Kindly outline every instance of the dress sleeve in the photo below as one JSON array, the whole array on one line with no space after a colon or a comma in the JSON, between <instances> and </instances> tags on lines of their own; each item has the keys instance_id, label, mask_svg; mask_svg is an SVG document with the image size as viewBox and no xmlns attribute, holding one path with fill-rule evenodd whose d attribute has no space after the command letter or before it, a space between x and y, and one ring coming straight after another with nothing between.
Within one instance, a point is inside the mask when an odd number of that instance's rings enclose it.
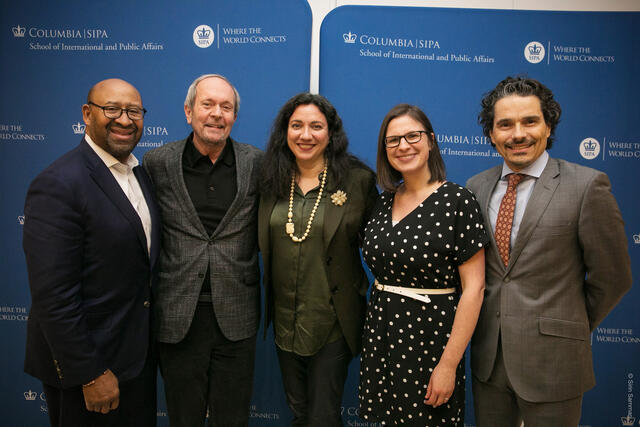
<instances>
[{"instance_id":1,"label":"dress sleeve","mask_svg":"<svg viewBox=\"0 0 640 427\"><path fill-rule=\"evenodd\" d=\"M459 265L464 263L489 242L489 237L484 227L484 222L479 205L473 194L468 190L460 186L457 195L457 203L455 211L454 230L455 235L454 242L455 262Z\"/></svg>"}]
</instances>

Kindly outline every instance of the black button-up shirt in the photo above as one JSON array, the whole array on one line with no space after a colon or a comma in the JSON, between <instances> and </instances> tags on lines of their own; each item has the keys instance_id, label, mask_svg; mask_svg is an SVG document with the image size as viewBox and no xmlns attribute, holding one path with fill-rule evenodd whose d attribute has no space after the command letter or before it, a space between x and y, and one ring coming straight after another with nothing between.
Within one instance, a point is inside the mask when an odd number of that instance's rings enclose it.
<instances>
[{"instance_id":1,"label":"black button-up shirt","mask_svg":"<svg viewBox=\"0 0 640 427\"><path fill-rule=\"evenodd\" d=\"M236 196L237 190L235 157L231 141L228 139L222 152L214 164L210 158L201 154L193 144L193 133L186 142L182 160L183 178L188 192L200 220L209 236L213 234ZM210 294L210 286L209 271L207 271L203 278L201 293Z\"/></svg>"},{"instance_id":2,"label":"black button-up shirt","mask_svg":"<svg viewBox=\"0 0 640 427\"><path fill-rule=\"evenodd\" d=\"M236 195L237 189L235 159L232 143L228 140L224 148L214 165L208 157L203 155L195 148L191 135L185 146L182 162L184 180L186 187L196 211L208 235L212 235L229 208Z\"/></svg>"}]
</instances>

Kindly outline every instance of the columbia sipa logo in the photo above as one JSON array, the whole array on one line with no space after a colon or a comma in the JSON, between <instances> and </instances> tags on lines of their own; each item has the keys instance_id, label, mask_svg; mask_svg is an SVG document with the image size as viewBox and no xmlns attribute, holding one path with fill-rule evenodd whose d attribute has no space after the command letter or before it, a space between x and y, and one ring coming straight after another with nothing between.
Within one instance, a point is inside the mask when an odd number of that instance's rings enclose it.
<instances>
[{"instance_id":1,"label":"columbia sipa logo","mask_svg":"<svg viewBox=\"0 0 640 427\"><path fill-rule=\"evenodd\" d=\"M21 37L19 38L25 37L26 29L25 27L21 27L20 25L17 26L12 28L12 32L14 37Z\"/></svg>"},{"instance_id":2,"label":"columbia sipa logo","mask_svg":"<svg viewBox=\"0 0 640 427\"><path fill-rule=\"evenodd\" d=\"M633 237L634 244L636 244L640 245L640 233L636 234L634 234Z\"/></svg>"},{"instance_id":3,"label":"columbia sipa logo","mask_svg":"<svg viewBox=\"0 0 640 427\"><path fill-rule=\"evenodd\" d=\"M207 25L200 25L195 28L193 35L193 40L196 46L200 48L208 48L213 43L215 36L212 28Z\"/></svg>"},{"instance_id":4,"label":"columbia sipa logo","mask_svg":"<svg viewBox=\"0 0 640 427\"><path fill-rule=\"evenodd\" d=\"M23 215L19 215L17 218L17 220L20 225L24 225L25 221L25 216Z\"/></svg>"},{"instance_id":5,"label":"columbia sipa logo","mask_svg":"<svg viewBox=\"0 0 640 427\"><path fill-rule=\"evenodd\" d=\"M545 48L541 43L536 41L532 41L525 46L524 52L524 56L527 61L534 64L539 63L544 59L545 55Z\"/></svg>"},{"instance_id":6,"label":"columbia sipa logo","mask_svg":"<svg viewBox=\"0 0 640 427\"><path fill-rule=\"evenodd\" d=\"M344 43L351 44L355 44L356 39L357 35L353 33L349 32L350 33L345 33L342 35Z\"/></svg>"},{"instance_id":7,"label":"columbia sipa logo","mask_svg":"<svg viewBox=\"0 0 640 427\"><path fill-rule=\"evenodd\" d=\"M628 416L622 417L621 418L621 422L622 426L633 426L635 423L635 417L633 417L626 415Z\"/></svg>"},{"instance_id":8,"label":"columbia sipa logo","mask_svg":"<svg viewBox=\"0 0 640 427\"><path fill-rule=\"evenodd\" d=\"M73 133L76 134L84 134L86 127L86 125L79 122L76 122L78 123L72 125Z\"/></svg>"},{"instance_id":9,"label":"columbia sipa logo","mask_svg":"<svg viewBox=\"0 0 640 427\"><path fill-rule=\"evenodd\" d=\"M35 401L38 395L37 393L31 390L30 390L23 393L25 400L30 401Z\"/></svg>"},{"instance_id":10,"label":"columbia sipa logo","mask_svg":"<svg viewBox=\"0 0 640 427\"><path fill-rule=\"evenodd\" d=\"M581 141L579 148L580 153L583 158L590 160L595 158L599 155L600 151L600 143L594 138L588 137Z\"/></svg>"}]
</instances>

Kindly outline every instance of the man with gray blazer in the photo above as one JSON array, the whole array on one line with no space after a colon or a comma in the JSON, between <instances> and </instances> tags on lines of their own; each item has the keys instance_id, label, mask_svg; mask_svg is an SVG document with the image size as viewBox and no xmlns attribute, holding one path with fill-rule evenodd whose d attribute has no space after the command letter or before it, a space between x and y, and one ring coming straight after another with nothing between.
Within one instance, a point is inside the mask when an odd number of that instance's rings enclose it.
<instances>
[{"instance_id":1,"label":"man with gray blazer","mask_svg":"<svg viewBox=\"0 0 640 427\"><path fill-rule=\"evenodd\" d=\"M552 146L554 132L562 111L550 90L538 81L522 77L507 77L483 98L479 122L504 160L503 164L476 175L467 182L467 187L474 192L483 210L487 229L491 230L492 240L486 251L486 288L484 301L471 347L471 360L476 421L479 427L516 427L523 421L527 427L539 426L574 427L580 422L582 394L595 385L589 334L612 309L631 285L630 261L622 217L612 193L608 177L602 172L558 159L550 158L546 150Z\"/></svg>"},{"instance_id":2,"label":"man with gray blazer","mask_svg":"<svg viewBox=\"0 0 640 427\"><path fill-rule=\"evenodd\" d=\"M256 334L259 323L260 298L257 235L258 177L262 152L255 147L234 141L229 135L237 116L240 101L238 92L226 78L220 75L209 74L198 77L189 87L184 106L187 121L194 131L186 138L147 152L142 161L154 184L163 220L163 245L160 255L159 282L156 291L155 331L159 344L160 369L164 380L169 420L172 427L203 426L208 408L211 426L244 426L248 424L249 408L252 391Z\"/></svg>"}]
</instances>

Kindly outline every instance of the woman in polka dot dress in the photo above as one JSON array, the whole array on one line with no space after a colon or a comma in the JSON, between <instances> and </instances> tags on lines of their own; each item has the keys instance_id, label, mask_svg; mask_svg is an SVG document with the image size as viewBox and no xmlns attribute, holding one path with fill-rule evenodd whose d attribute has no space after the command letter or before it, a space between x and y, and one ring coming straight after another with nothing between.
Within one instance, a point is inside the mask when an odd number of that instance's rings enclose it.
<instances>
[{"instance_id":1,"label":"woman in polka dot dress","mask_svg":"<svg viewBox=\"0 0 640 427\"><path fill-rule=\"evenodd\" d=\"M484 285L484 246L488 241L479 207L473 195L463 187L445 180L445 169L430 120L418 107L401 104L392 109L383 120L379 136L377 162L378 182L385 191L380 197L366 228L362 255L377 279L368 306L363 342L359 391L360 413L364 419L385 424L402 424L420 426L464 426L465 377L463 356L476 324L483 297Z\"/></svg>"}]
</instances>

